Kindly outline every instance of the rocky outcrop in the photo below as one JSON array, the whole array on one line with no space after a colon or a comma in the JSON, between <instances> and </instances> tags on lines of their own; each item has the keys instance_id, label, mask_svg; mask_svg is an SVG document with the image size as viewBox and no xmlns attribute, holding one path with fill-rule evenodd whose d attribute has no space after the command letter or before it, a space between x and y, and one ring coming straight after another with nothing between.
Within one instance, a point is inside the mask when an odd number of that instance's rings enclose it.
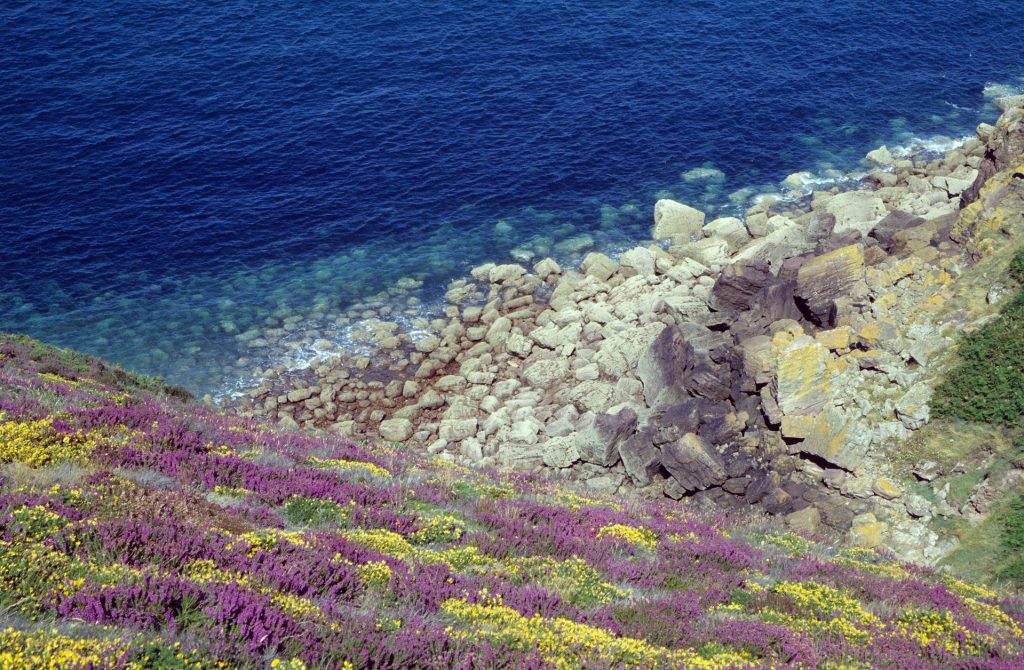
<instances>
[{"instance_id":1,"label":"rocky outcrop","mask_svg":"<svg viewBox=\"0 0 1024 670\"><path fill-rule=\"evenodd\" d=\"M865 546L883 544L918 559L933 560L944 548L926 524L947 509L908 492L907 476L924 482L923 475L895 471L888 453L927 423L934 366L959 329L961 313L948 308L951 286L967 264L992 248L977 241L1011 224L1002 214L1009 199L1019 198L1024 212L1024 177L1001 165L1019 153L1020 117L1009 111L995 127L938 160L909 160L878 149L869 159L887 169L873 173L854 191L819 191L802 200L763 199L740 218L721 218L705 226L703 212L667 199L655 205L653 237L669 244L638 246L617 256L593 251L572 271L547 258L528 269L517 264L485 265L448 287L444 317L420 324L415 340L394 322L371 322L366 328L381 345L376 355L349 359L252 394L253 408L279 422L422 444L435 457L467 464L543 471L597 489L622 492L646 487L699 506L755 506L801 531L841 536ZM963 186L973 170L991 175L983 187Z\"/></svg>"}]
</instances>

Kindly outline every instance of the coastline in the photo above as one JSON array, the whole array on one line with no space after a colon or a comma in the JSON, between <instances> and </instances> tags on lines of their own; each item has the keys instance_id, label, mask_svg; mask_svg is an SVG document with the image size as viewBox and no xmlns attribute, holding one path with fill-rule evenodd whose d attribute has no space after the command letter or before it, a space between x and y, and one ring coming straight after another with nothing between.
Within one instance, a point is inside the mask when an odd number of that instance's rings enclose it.
<instances>
[{"instance_id":1,"label":"coastline","mask_svg":"<svg viewBox=\"0 0 1024 670\"><path fill-rule=\"evenodd\" d=\"M235 351L233 361L224 360L216 388L203 390L208 401L228 406L241 402L254 389L270 380L325 366L345 365L356 372L379 352L379 340L384 340L386 349L403 348L412 352L417 342L440 329L439 320L448 319L446 294L462 280L473 281L468 267L464 272L451 268L455 274L444 288L416 276L401 276L373 294L366 294L345 306L329 307L318 302L307 309L294 309L275 316L273 325L234 329ZM719 215L711 218L740 217L766 197L799 206L816 191L854 189L882 166L863 163L840 171L827 162L806 170L798 170L778 182L740 186L724 195L720 190L727 177L710 163L689 169L680 175L680 184L705 188L701 201ZM635 233L626 239L604 239L603 233L639 216L642 205L628 201L620 206L602 204L593 230L570 226L565 237L551 237L539 234L510 241L503 260L493 256L489 261L518 263L528 268L542 258L552 257L562 267L576 270L589 252L599 252L615 260L634 246L656 243ZM925 137L901 131L898 145L889 145L896 160L934 159L956 149L974 137L939 135ZM1009 96L1021 91L1017 84L989 84L982 93L992 109L997 96ZM493 232L484 224L479 232L510 236L516 232L504 219L496 221ZM679 199L672 187L655 192L653 198ZM339 271L329 261L316 274ZM486 304L486 295L471 296L480 305ZM383 249L372 253L388 254ZM399 337L397 346L391 336Z\"/></svg>"},{"instance_id":2,"label":"coastline","mask_svg":"<svg viewBox=\"0 0 1024 670\"><path fill-rule=\"evenodd\" d=\"M566 270L549 258L531 265L487 264L449 285L443 319L411 321L407 332L377 311L361 335L371 348L297 372L280 370L242 398L240 409L293 428L306 427L422 445L431 454L468 465L545 471L607 493L632 489L710 505L756 505L806 531L847 535L855 543L870 545L884 541L916 560L933 561L951 548L926 523L946 509L930 503L926 514L914 515L923 504L902 493L885 452L926 422L931 365L954 340L942 313L949 289L968 264L970 235L957 240L957 213L978 196L996 128L982 123L977 136L940 157L899 158L883 147L868 154L875 167L851 188L803 193L796 174L790 198L764 199L747 210L743 220L727 217L705 223L703 213L671 200L657 202L652 237L662 242L625 250L616 260L600 252L588 252L577 270Z\"/></svg>"}]
</instances>

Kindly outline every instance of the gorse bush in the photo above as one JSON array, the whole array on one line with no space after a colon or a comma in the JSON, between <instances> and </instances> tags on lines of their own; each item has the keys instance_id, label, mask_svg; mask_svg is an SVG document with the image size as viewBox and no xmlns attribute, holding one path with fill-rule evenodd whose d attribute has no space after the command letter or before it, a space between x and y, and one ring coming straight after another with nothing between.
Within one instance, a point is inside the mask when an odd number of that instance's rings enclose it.
<instances>
[{"instance_id":1,"label":"gorse bush","mask_svg":"<svg viewBox=\"0 0 1024 670\"><path fill-rule=\"evenodd\" d=\"M940 417L1006 425L1018 425L1024 415L1024 288L1002 310L998 318L963 338L958 347L960 361L948 374L945 380L936 390L932 405L933 412ZM1017 281L1024 281L1024 250L1020 250L1012 259L1008 272Z\"/></svg>"}]
</instances>

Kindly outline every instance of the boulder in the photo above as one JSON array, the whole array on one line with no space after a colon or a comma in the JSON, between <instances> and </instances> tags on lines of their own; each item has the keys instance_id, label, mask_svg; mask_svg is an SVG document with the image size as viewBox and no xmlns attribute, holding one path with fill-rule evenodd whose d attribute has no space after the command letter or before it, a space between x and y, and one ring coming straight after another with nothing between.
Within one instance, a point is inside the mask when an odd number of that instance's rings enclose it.
<instances>
[{"instance_id":1,"label":"boulder","mask_svg":"<svg viewBox=\"0 0 1024 670\"><path fill-rule=\"evenodd\" d=\"M921 428L930 418L929 404L933 392L930 386L922 382L912 386L896 404L895 409L897 417L908 430L915 430Z\"/></svg>"},{"instance_id":2,"label":"boulder","mask_svg":"<svg viewBox=\"0 0 1024 670\"><path fill-rule=\"evenodd\" d=\"M812 506L809 506L791 513L785 516L787 526L794 531L804 535L814 535L818 530L821 523L821 515L818 509Z\"/></svg>"},{"instance_id":3,"label":"boulder","mask_svg":"<svg viewBox=\"0 0 1024 670\"><path fill-rule=\"evenodd\" d=\"M900 210L895 210L884 217L871 232L870 236L878 240L880 245L888 252L892 250L896 234L904 230L918 226L925 223L925 219Z\"/></svg>"},{"instance_id":4,"label":"boulder","mask_svg":"<svg viewBox=\"0 0 1024 670\"><path fill-rule=\"evenodd\" d=\"M712 305L717 309L745 310L750 308L751 297L775 279L767 262L758 259L736 261L723 269L712 289Z\"/></svg>"},{"instance_id":5,"label":"boulder","mask_svg":"<svg viewBox=\"0 0 1024 670\"><path fill-rule=\"evenodd\" d=\"M785 260L809 250L813 245L810 241L803 227L789 219L778 217L781 221L776 229L765 236L755 240L744 247L734 255L734 260L759 259L767 262L774 272L780 268Z\"/></svg>"},{"instance_id":6,"label":"boulder","mask_svg":"<svg viewBox=\"0 0 1024 670\"><path fill-rule=\"evenodd\" d=\"M527 383L534 387L544 389L549 388L566 377L570 369L570 362L564 358L551 359L538 360L525 369L523 375Z\"/></svg>"},{"instance_id":7,"label":"boulder","mask_svg":"<svg viewBox=\"0 0 1024 670\"><path fill-rule=\"evenodd\" d=\"M457 442L473 436L477 430L477 418L469 418L467 419L461 419L441 420L439 430L439 437L449 442Z\"/></svg>"},{"instance_id":8,"label":"boulder","mask_svg":"<svg viewBox=\"0 0 1024 670\"><path fill-rule=\"evenodd\" d=\"M693 395L715 401L724 401L731 396L733 377L732 372L728 366L718 365L713 364L709 361L700 361L685 376L683 382L684 387Z\"/></svg>"},{"instance_id":9,"label":"boulder","mask_svg":"<svg viewBox=\"0 0 1024 670\"><path fill-rule=\"evenodd\" d=\"M684 383L687 372L691 369L694 363L694 351L692 346L684 340L683 330L674 325L665 328L639 359L636 372L638 378L644 383L644 395L647 405L652 408L663 407L681 402L689 396Z\"/></svg>"},{"instance_id":10,"label":"boulder","mask_svg":"<svg viewBox=\"0 0 1024 670\"><path fill-rule=\"evenodd\" d=\"M593 278L601 282L605 282L614 274L618 271L619 267L617 263L606 255L599 252L590 252L583 260L580 265L580 269L584 274Z\"/></svg>"},{"instance_id":11,"label":"boulder","mask_svg":"<svg viewBox=\"0 0 1024 670\"><path fill-rule=\"evenodd\" d=\"M817 415L807 438L798 445L798 450L817 457L846 470L853 471L861 465L866 454L866 444L854 434L855 428L842 411L830 406Z\"/></svg>"},{"instance_id":12,"label":"boulder","mask_svg":"<svg viewBox=\"0 0 1024 670\"><path fill-rule=\"evenodd\" d=\"M409 419L397 418L383 420L379 427L379 431L380 437L384 440L394 442L403 442L409 439L413 433L413 427Z\"/></svg>"},{"instance_id":13,"label":"boulder","mask_svg":"<svg viewBox=\"0 0 1024 670\"><path fill-rule=\"evenodd\" d=\"M653 276L655 273L655 258L653 253L645 248L640 247L628 250L622 253L619 259L620 271L623 276L628 277L639 275L644 276Z\"/></svg>"},{"instance_id":14,"label":"boulder","mask_svg":"<svg viewBox=\"0 0 1024 670\"><path fill-rule=\"evenodd\" d=\"M878 148L868 153L865 158L870 162L880 166L890 166L894 163L894 159L887 146L883 145Z\"/></svg>"},{"instance_id":15,"label":"boulder","mask_svg":"<svg viewBox=\"0 0 1024 670\"><path fill-rule=\"evenodd\" d=\"M639 486L646 486L652 483L653 476L659 472L661 467L660 451L653 443L651 429L646 429L634 434L619 444L619 453L627 474Z\"/></svg>"},{"instance_id":16,"label":"boulder","mask_svg":"<svg viewBox=\"0 0 1024 670\"><path fill-rule=\"evenodd\" d=\"M581 460L605 467L611 467L619 460L619 444L632 434L637 425L638 416L631 408L623 408L616 414L599 414L587 413L580 419L575 436Z\"/></svg>"},{"instance_id":17,"label":"boulder","mask_svg":"<svg viewBox=\"0 0 1024 670\"><path fill-rule=\"evenodd\" d=\"M836 220L834 234L840 234L849 230L857 230L863 235L867 235L886 214L885 204L879 196L871 191L860 190L841 193L831 198L825 206L825 211L834 215Z\"/></svg>"},{"instance_id":18,"label":"boulder","mask_svg":"<svg viewBox=\"0 0 1024 670\"><path fill-rule=\"evenodd\" d=\"M526 271L521 265L515 264L501 264L489 268L488 279L489 283L514 284L525 275Z\"/></svg>"},{"instance_id":19,"label":"boulder","mask_svg":"<svg viewBox=\"0 0 1024 670\"><path fill-rule=\"evenodd\" d=\"M903 492L892 482L885 478L880 478L875 480L872 486L873 492L878 496L889 500L893 500L903 495Z\"/></svg>"},{"instance_id":20,"label":"boulder","mask_svg":"<svg viewBox=\"0 0 1024 670\"><path fill-rule=\"evenodd\" d=\"M664 445L661 450L662 464L685 491L692 492L704 490L721 484L728 478L720 453L696 434L688 433L679 439Z\"/></svg>"},{"instance_id":21,"label":"boulder","mask_svg":"<svg viewBox=\"0 0 1024 670\"><path fill-rule=\"evenodd\" d=\"M711 237L703 239L672 246L671 252L680 257L692 259L705 266L709 267L724 264L728 259L731 252L728 242L718 237Z\"/></svg>"},{"instance_id":22,"label":"boulder","mask_svg":"<svg viewBox=\"0 0 1024 670\"><path fill-rule=\"evenodd\" d=\"M750 241L751 237L745 225L740 219L733 217L725 217L716 219L704 226L705 235L718 237L726 241L729 247L730 253L734 252Z\"/></svg>"},{"instance_id":23,"label":"boulder","mask_svg":"<svg viewBox=\"0 0 1024 670\"><path fill-rule=\"evenodd\" d=\"M701 237L705 218L705 213L681 203L667 199L657 200L654 209L654 226L652 235L654 239L659 240L670 239L674 242L684 242Z\"/></svg>"},{"instance_id":24,"label":"boulder","mask_svg":"<svg viewBox=\"0 0 1024 670\"><path fill-rule=\"evenodd\" d=\"M853 244L810 259L801 265L797 274L796 298L798 303L812 321L820 325L833 325L835 304L836 299L848 294L855 284L864 278L864 250L861 244Z\"/></svg>"},{"instance_id":25,"label":"boulder","mask_svg":"<svg viewBox=\"0 0 1024 670\"><path fill-rule=\"evenodd\" d=\"M687 323L709 313L708 305L702 300L696 296L687 294L669 294L662 299L657 311L667 312L677 324Z\"/></svg>"}]
</instances>

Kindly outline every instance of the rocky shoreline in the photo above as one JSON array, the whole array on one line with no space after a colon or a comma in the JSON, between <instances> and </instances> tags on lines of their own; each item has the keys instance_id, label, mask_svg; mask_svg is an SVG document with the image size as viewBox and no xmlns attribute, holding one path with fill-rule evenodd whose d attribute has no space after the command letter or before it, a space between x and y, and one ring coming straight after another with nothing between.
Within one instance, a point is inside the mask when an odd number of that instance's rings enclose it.
<instances>
[{"instance_id":1,"label":"rocky shoreline","mask_svg":"<svg viewBox=\"0 0 1024 670\"><path fill-rule=\"evenodd\" d=\"M618 259L592 252L572 271L547 258L528 268L518 264L484 265L449 286L445 318L417 323L418 332L400 332L397 323L378 320L371 329L375 347L365 355L267 379L240 400L242 411L285 425L416 444L443 459L474 466L546 471L603 492L638 492L718 506L756 506L804 533L843 536L859 546L886 546L904 557L932 563L952 547L929 525L933 518L960 513L944 502L908 493L900 482L910 476L927 479L927 463L915 464L915 476L892 465L892 451L929 420L928 401L943 356L967 322L947 304L957 278L992 249L984 233L1024 211L1021 180L1007 174L1024 156L1024 98L1001 100L1004 112L995 126L981 124L975 138L931 161L896 158L884 147L867 154L875 169L851 190L817 191L804 198L765 199L740 217L705 221L704 213L669 199L656 203L651 244L624 251ZM802 185L799 173L786 182L796 190Z\"/></svg>"}]
</instances>

